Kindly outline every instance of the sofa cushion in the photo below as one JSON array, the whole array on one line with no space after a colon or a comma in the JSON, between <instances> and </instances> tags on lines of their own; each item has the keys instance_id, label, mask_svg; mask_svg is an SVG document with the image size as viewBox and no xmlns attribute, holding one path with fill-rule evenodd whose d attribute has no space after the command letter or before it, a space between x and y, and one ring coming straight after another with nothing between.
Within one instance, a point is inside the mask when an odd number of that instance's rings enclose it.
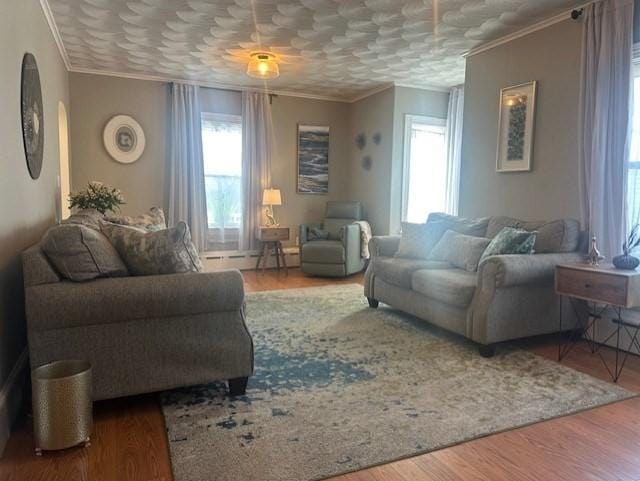
<instances>
[{"instance_id":1,"label":"sofa cushion","mask_svg":"<svg viewBox=\"0 0 640 481\"><path fill-rule=\"evenodd\" d=\"M155 232L150 232L134 227L108 223L103 224L102 230L112 243L133 275L147 275L170 274L189 272L200 272L204 270L196 249L192 243L189 228L184 222L179 222L176 227Z\"/></svg>"},{"instance_id":2,"label":"sofa cushion","mask_svg":"<svg viewBox=\"0 0 640 481\"><path fill-rule=\"evenodd\" d=\"M413 273L411 286L413 290L427 297L455 306L465 308L471 303L475 291L477 280L477 274L461 269L421 269Z\"/></svg>"},{"instance_id":3,"label":"sofa cushion","mask_svg":"<svg viewBox=\"0 0 640 481\"><path fill-rule=\"evenodd\" d=\"M395 256L428 260L429 254L447 230L451 230L460 233L484 238L489 220L488 218L474 219L468 219L440 213L432 213L425 224L402 223L402 234L399 247Z\"/></svg>"},{"instance_id":4,"label":"sofa cushion","mask_svg":"<svg viewBox=\"0 0 640 481\"><path fill-rule=\"evenodd\" d=\"M475 237L457 233L448 229L443 236L430 253L429 260L445 261L456 267L472 272L477 270L480 259L491 240L483 237Z\"/></svg>"},{"instance_id":5,"label":"sofa cushion","mask_svg":"<svg viewBox=\"0 0 640 481\"><path fill-rule=\"evenodd\" d=\"M100 231L100 227L105 217L102 213L95 209L81 209L70 216L69 218L62 220L61 224L77 224L86 226L98 231Z\"/></svg>"},{"instance_id":6,"label":"sofa cushion","mask_svg":"<svg viewBox=\"0 0 640 481\"><path fill-rule=\"evenodd\" d=\"M526 230L508 227L504 227L491 241L484 251L480 260L481 261L490 256L497 255L529 254L533 254L533 248L536 238L536 232L532 232Z\"/></svg>"},{"instance_id":7,"label":"sofa cushion","mask_svg":"<svg viewBox=\"0 0 640 481\"><path fill-rule=\"evenodd\" d=\"M574 219L563 219L546 222L542 221L523 221L509 217L501 216L491 218L487 230L487 237L494 238L503 227L510 227L522 229L530 231L537 231L536 241L534 245L534 249L536 253L550 253L573 252L578 249L578 245L580 236L580 225L578 221Z\"/></svg>"},{"instance_id":8,"label":"sofa cushion","mask_svg":"<svg viewBox=\"0 0 640 481\"><path fill-rule=\"evenodd\" d=\"M413 273L421 269L449 269L451 265L447 262L439 261L415 260L415 259L391 257L378 257L373 260L373 269L374 275L391 284L411 290Z\"/></svg>"},{"instance_id":9,"label":"sofa cushion","mask_svg":"<svg viewBox=\"0 0 640 481\"><path fill-rule=\"evenodd\" d=\"M301 256L302 262L309 263L342 264L346 263L346 255L344 246L340 241L334 240L316 240L303 244Z\"/></svg>"},{"instance_id":10,"label":"sofa cushion","mask_svg":"<svg viewBox=\"0 0 640 481\"><path fill-rule=\"evenodd\" d=\"M137 227L145 230L151 232L163 230L167 228L164 212L160 207L152 207L147 213L136 216L121 216L112 215L105 218L106 221L116 224Z\"/></svg>"},{"instance_id":11,"label":"sofa cushion","mask_svg":"<svg viewBox=\"0 0 640 481\"><path fill-rule=\"evenodd\" d=\"M81 282L103 277L116 277L128 275L128 270L116 250L105 236L101 232L82 224L67 223L52 227L47 232L41 242L42 249L48 259L61 276L72 281Z\"/></svg>"}]
</instances>

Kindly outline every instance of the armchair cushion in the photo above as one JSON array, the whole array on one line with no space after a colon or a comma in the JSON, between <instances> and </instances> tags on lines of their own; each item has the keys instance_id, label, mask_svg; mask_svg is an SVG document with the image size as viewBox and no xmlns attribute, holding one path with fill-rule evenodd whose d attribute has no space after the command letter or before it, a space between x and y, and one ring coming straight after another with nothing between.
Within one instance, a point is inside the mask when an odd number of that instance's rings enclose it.
<instances>
[{"instance_id":1,"label":"armchair cushion","mask_svg":"<svg viewBox=\"0 0 640 481\"><path fill-rule=\"evenodd\" d=\"M477 274L461 269L425 269L416 271L413 275L412 282L412 289L430 298L435 299L450 305L465 308L471 303L476 288L477 278Z\"/></svg>"},{"instance_id":2,"label":"armchair cushion","mask_svg":"<svg viewBox=\"0 0 640 481\"><path fill-rule=\"evenodd\" d=\"M335 240L318 240L304 243L301 249L301 260L305 263L343 264L346 260L346 255L345 248L341 241Z\"/></svg>"},{"instance_id":3,"label":"armchair cushion","mask_svg":"<svg viewBox=\"0 0 640 481\"><path fill-rule=\"evenodd\" d=\"M329 232L328 232L317 227L312 227L308 229L307 234L307 241L324 240L328 240L329 238Z\"/></svg>"},{"instance_id":4,"label":"armchair cushion","mask_svg":"<svg viewBox=\"0 0 640 481\"><path fill-rule=\"evenodd\" d=\"M362 220L362 205L360 202L350 201L328 201L327 205L325 218L349 219L356 220Z\"/></svg>"},{"instance_id":5,"label":"armchair cushion","mask_svg":"<svg viewBox=\"0 0 640 481\"><path fill-rule=\"evenodd\" d=\"M105 324L135 320L195 315L207 313L232 311L240 309L244 301L244 290L242 276L238 270L230 270L206 273L191 273L155 276L100 279L91 282L76 284L61 282L30 287L26 291L27 300L26 305L29 328L39 330L86 325Z\"/></svg>"},{"instance_id":6,"label":"armchair cushion","mask_svg":"<svg viewBox=\"0 0 640 481\"><path fill-rule=\"evenodd\" d=\"M323 224L322 229L328 233L328 239L333 240L342 240L342 231L344 227L348 225L353 223L353 219L341 218L326 218Z\"/></svg>"}]
</instances>

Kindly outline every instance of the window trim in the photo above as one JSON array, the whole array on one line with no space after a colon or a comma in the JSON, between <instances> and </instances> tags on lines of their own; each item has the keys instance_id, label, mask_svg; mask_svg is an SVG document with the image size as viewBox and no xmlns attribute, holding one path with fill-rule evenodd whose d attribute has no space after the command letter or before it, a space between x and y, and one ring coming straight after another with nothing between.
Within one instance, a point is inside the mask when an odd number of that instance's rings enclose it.
<instances>
[{"instance_id":1,"label":"window trim","mask_svg":"<svg viewBox=\"0 0 640 481\"><path fill-rule=\"evenodd\" d=\"M442 127L446 137L446 119L437 117L413 114L405 114L404 119L403 155L402 174L402 183L401 187L402 191L401 220L406 223L406 217L408 210L409 178L409 173L411 149L410 147L411 141L411 133L413 124L419 124L428 125L434 127Z\"/></svg>"}]
</instances>

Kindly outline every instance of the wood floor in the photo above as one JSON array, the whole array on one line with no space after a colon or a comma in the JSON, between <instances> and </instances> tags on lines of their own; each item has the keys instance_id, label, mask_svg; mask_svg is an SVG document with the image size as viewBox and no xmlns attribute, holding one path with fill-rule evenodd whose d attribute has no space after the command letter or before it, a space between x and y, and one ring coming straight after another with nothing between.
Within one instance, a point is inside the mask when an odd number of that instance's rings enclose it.
<instances>
[{"instance_id":1,"label":"wood floor","mask_svg":"<svg viewBox=\"0 0 640 481\"><path fill-rule=\"evenodd\" d=\"M446 449L337 477L332 481L621 481L640 481L640 398L635 398L577 414L482 438ZM156 395L149 395L96 403L95 424L91 447L46 454L41 458L34 457L30 423L27 418L17 426L0 461L0 481L172 481L164 422ZM288 276L269 271L265 276L244 272L247 291L266 290L342 283L363 282L360 275L343 281L334 281L306 277L293 268ZM598 357L591 355L585 347L579 345L563 363L602 379L607 379L607 374ZM630 357L619 384L628 389L640 392L640 357ZM557 353L554 339L542 338L521 343L523 347L553 360Z\"/></svg>"}]
</instances>

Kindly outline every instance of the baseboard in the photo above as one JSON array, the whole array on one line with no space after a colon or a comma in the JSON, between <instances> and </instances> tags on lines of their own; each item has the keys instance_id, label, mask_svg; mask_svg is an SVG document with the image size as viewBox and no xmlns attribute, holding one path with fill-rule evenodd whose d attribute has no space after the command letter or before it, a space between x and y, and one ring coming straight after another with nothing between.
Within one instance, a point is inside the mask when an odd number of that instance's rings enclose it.
<instances>
[{"instance_id":1,"label":"baseboard","mask_svg":"<svg viewBox=\"0 0 640 481\"><path fill-rule=\"evenodd\" d=\"M0 392L0 458L10 436L12 425L21 407L23 395L24 383L26 378L23 374L27 366L28 352L26 347L17 360Z\"/></svg>"}]
</instances>

